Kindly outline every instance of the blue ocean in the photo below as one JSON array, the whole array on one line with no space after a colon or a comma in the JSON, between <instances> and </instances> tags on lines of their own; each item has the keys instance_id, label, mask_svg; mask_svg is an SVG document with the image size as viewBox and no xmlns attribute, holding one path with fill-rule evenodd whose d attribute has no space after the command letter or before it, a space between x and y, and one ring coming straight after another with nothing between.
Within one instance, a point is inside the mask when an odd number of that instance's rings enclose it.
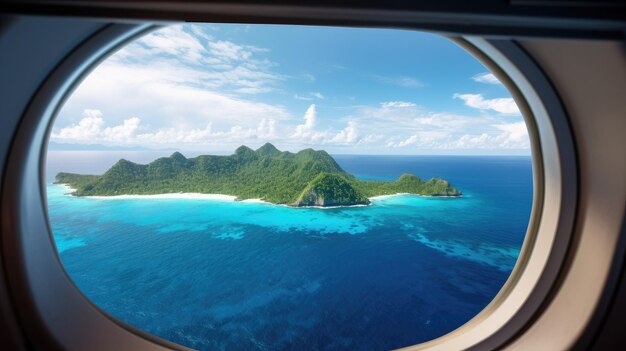
<instances>
[{"instance_id":1,"label":"blue ocean","mask_svg":"<svg viewBox=\"0 0 626 351\"><path fill-rule=\"evenodd\" d=\"M434 156L338 156L333 157L347 171L363 179L393 180L403 173L412 173L426 179L438 177L447 179L464 193L461 198L436 198L402 195L374 199L371 206L327 209L287 207L261 203L203 199L102 199L66 197L66 187L51 184L47 187L49 215L58 251L69 276L90 300L111 315L131 325L168 340L199 350L388 350L430 340L456 329L481 311L501 289L516 262L526 231L532 205L532 166L530 157ZM88 165L66 155L49 158L48 180L59 170L99 174L116 161L119 155L104 157L84 155L100 168L88 170Z\"/></svg>"}]
</instances>

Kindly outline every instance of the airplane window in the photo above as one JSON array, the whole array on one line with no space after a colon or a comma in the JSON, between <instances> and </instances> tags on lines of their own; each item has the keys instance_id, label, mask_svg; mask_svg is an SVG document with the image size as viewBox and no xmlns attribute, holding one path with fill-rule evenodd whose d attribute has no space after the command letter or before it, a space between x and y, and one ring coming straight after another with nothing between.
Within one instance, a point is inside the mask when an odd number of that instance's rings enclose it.
<instances>
[{"instance_id":1,"label":"airplane window","mask_svg":"<svg viewBox=\"0 0 626 351\"><path fill-rule=\"evenodd\" d=\"M451 40L434 34L400 30L269 25L187 24L161 28L134 40L105 60L86 77L59 111L49 136L46 176L49 219L62 264L77 287L96 305L120 321L176 343L201 350L274 349L378 350L404 347L437 338L461 326L482 311L500 291L516 264L527 230L533 202L532 160L527 126L510 93L493 73Z\"/></svg>"}]
</instances>

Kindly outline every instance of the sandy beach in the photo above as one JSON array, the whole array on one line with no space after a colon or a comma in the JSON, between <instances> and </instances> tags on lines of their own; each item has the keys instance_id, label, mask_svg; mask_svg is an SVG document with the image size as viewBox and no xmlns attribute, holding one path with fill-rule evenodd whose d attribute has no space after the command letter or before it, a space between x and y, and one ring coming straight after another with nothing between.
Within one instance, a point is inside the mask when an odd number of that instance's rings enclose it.
<instances>
[{"instance_id":1,"label":"sandy beach","mask_svg":"<svg viewBox=\"0 0 626 351\"><path fill-rule=\"evenodd\" d=\"M367 199L372 200L381 200L387 198L403 195L407 195L410 193L395 193L397 194L382 195L370 197Z\"/></svg>"},{"instance_id":2,"label":"sandy beach","mask_svg":"<svg viewBox=\"0 0 626 351\"><path fill-rule=\"evenodd\" d=\"M144 199L179 199L202 200L233 201L248 203L259 203L292 207L284 204L275 204L259 199L253 199L237 200L236 196L220 194L188 193L167 193L163 194L141 195L123 195L101 196L80 196L80 198L104 200ZM358 204L360 205L342 206L303 206L297 208L311 208L328 209L354 207L365 207L370 205ZM407 195L410 193L395 193L397 194L381 195L368 198L372 201L381 200L396 196ZM74 196L69 193L76 190L65 184L56 184L62 186L68 191L68 196Z\"/></svg>"},{"instance_id":3,"label":"sandy beach","mask_svg":"<svg viewBox=\"0 0 626 351\"><path fill-rule=\"evenodd\" d=\"M134 199L191 199L198 200L202 199L207 200L234 201L237 200L235 196L219 194L186 193L164 193L166 194L142 195L125 195L103 196L80 196L83 198L106 200Z\"/></svg>"}]
</instances>

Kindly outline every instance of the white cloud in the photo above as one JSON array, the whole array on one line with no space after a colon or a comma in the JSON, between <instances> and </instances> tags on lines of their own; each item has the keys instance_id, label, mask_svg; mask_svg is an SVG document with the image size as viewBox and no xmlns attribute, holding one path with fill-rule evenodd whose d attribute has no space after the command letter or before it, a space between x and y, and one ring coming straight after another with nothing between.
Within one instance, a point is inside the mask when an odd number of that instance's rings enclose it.
<instances>
[{"instance_id":1,"label":"white cloud","mask_svg":"<svg viewBox=\"0 0 626 351\"><path fill-rule=\"evenodd\" d=\"M356 143L375 151L383 149L402 149L409 153L420 150L432 150L429 152L456 152L453 150L494 150L529 149L529 142L525 124L520 116L496 115L484 114L477 116L426 111L421 107L414 104L397 101L390 101L374 106L358 106L355 114L349 116L352 120L359 121L359 132L363 137Z\"/></svg>"},{"instance_id":2,"label":"white cloud","mask_svg":"<svg viewBox=\"0 0 626 351\"><path fill-rule=\"evenodd\" d=\"M268 139L272 139L276 138L276 121L273 119L265 119L265 118L260 121L258 126L257 129L257 135L259 138Z\"/></svg>"},{"instance_id":3,"label":"white cloud","mask_svg":"<svg viewBox=\"0 0 626 351\"><path fill-rule=\"evenodd\" d=\"M440 130L436 131L419 131L403 139L398 140L394 141L393 139L387 141L387 146L395 148L403 148L407 147L429 149L437 149L441 147L442 143L449 139L451 136L451 132Z\"/></svg>"},{"instance_id":4,"label":"white cloud","mask_svg":"<svg viewBox=\"0 0 626 351\"><path fill-rule=\"evenodd\" d=\"M336 143L347 144L351 144L356 142L358 137L357 126L356 121L348 121L347 127L342 130L333 137L329 142Z\"/></svg>"},{"instance_id":5,"label":"white cloud","mask_svg":"<svg viewBox=\"0 0 626 351\"><path fill-rule=\"evenodd\" d=\"M473 80L477 82L496 85L501 84L501 83L497 77L496 76L489 72L482 72L484 73L480 73L473 76L472 79Z\"/></svg>"},{"instance_id":6,"label":"white cloud","mask_svg":"<svg viewBox=\"0 0 626 351\"><path fill-rule=\"evenodd\" d=\"M317 113L315 104L311 104L305 113L304 118L304 124L298 125L296 126L295 131L293 135L294 138L303 138L310 137L313 133L313 129L315 125L316 121L316 117Z\"/></svg>"},{"instance_id":7,"label":"white cloud","mask_svg":"<svg viewBox=\"0 0 626 351\"><path fill-rule=\"evenodd\" d=\"M148 50L142 53L149 53L156 54L161 53L168 54L187 61L198 62L202 57L205 50L199 40L189 33L185 32L181 26L170 26L152 32L142 37L136 42L127 46L121 50L133 51L135 45Z\"/></svg>"},{"instance_id":8,"label":"white cloud","mask_svg":"<svg viewBox=\"0 0 626 351\"><path fill-rule=\"evenodd\" d=\"M316 104L311 104L303 116L303 123L298 125L281 125L273 118L261 118L255 127L248 127L239 124L224 128L214 128L213 123L209 122L203 128L185 127L161 127L153 128L147 125L142 125L141 119L137 117L132 117L117 125L107 126L100 110L86 109L83 113L83 118L76 123L53 131L51 137L53 141L84 144L123 145L131 146L136 145L152 147L179 147L188 146L257 144L268 141L282 141L287 144L300 143L326 145L342 145L353 144L358 141L356 121L348 121L346 127L338 131L328 130L316 130L317 122L317 113Z\"/></svg>"},{"instance_id":9,"label":"white cloud","mask_svg":"<svg viewBox=\"0 0 626 351\"><path fill-rule=\"evenodd\" d=\"M468 126L469 125L476 122L476 118L462 115L443 113L428 113L426 114L422 114L412 120L416 126L424 127L441 128L445 128L449 130L453 130Z\"/></svg>"},{"instance_id":10,"label":"white cloud","mask_svg":"<svg viewBox=\"0 0 626 351\"><path fill-rule=\"evenodd\" d=\"M415 104L410 102L398 101L388 101L390 102L385 102L381 103L381 106L384 108L397 108L414 107L417 105Z\"/></svg>"},{"instance_id":11,"label":"white cloud","mask_svg":"<svg viewBox=\"0 0 626 351\"><path fill-rule=\"evenodd\" d=\"M467 106L478 109L483 110L493 110L500 113L507 114L521 114L513 98L506 98L486 99L480 94L454 94L453 98L458 98L464 101Z\"/></svg>"},{"instance_id":12,"label":"white cloud","mask_svg":"<svg viewBox=\"0 0 626 351\"><path fill-rule=\"evenodd\" d=\"M212 125L209 123L204 129L197 128L189 129L167 128L160 129L153 132L144 133L137 135L136 143L143 145L149 145L172 146L179 147L185 144L194 144L198 143L207 144L211 144L211 136L214 134L212 130Z\"/></svg>"},{"instance_id":13,"label":"white cloud","mask_svg":"<svg viewBox=\"0 0 626 351\"><path fill-rule=\"evenodd\" d=\"M324 145L355 145L359 142L358 138L357 123L352 120L348 121L346 127L338 131L330 129L322 130L318 130L315 128L317 124L317 109L315 104L311 104L304 114L304 123L296 126L294 131L286 142L293 143L298 143Z\"/></svg>"},{"instance_id":14,"label":"white cloud","mask_svg":"<svg viewBox=\"0 0 626 351\"><path fill-rule=\"evenodd\" d=\"M525 122L514 122L516 123L501 124L493 126L502 131L500 135L500 147L507 148L517 148L521 149L530 147L530 142L527 127Z\"/></svg>"},{"instance_id":15,"label":"white cloud","mask_svg":"<svg viewBox=\"0 0 626 351\"><path fill-rule=\"evenodd\" d=\"M373 134L368 134L364 136L358 140L357 145L370 145L379 143L385 139L385 135L381 134L377 134L371 133Z\"/></svg>"},{"instance_id":16,"label":"white cloud","mask_svg":"<svg viewBox=\"0 0 626 351\"><path fill-rule=\"evenodd\" d=\"M229 41L219 40L221 41L208 42L208 47L211 53L212 54L217 57L229 61L246 60L250 59L252 55L251 51L247 50L242 46L236 44Z\"/></svg>"},{"instance_id":17,"label":"white cloud","mask_svg":"<svg viewBox=\"0 0 626 351\"><path fill-rule=\"evenodd\" d=\"M403 134L408 131L417 130L428 130L446 128L450 130L458 129L476 122L477 117L472 117L465 115L453 114L442 112L429 112L411 102L395 101L381 103L378 107L366 106L359 106L355 115L350 116L354 119L365 119L369 122L361 124L371 127L373 130L386 131L391 135Z\"/></svg>"},{"instance_id":18,"label":"white cloud","mask_svg":"<svg viewBox=\"0 0 626 351\"><path fill-rule=\"evenodd\" d=\"M154 32L134 43L130 44L97 67L82 83L66 104L60 114L59 121L76 121L74 116L79 116L86 107L96 107L106 114L109 122L122 125L124 116L141 116L151 127L193 129L211 122L217 128L223 129L235 125L254 125L264 118L278 120L287 119L291 117L284 107L251 100L244 96L251 94L272 91L274 85L283 78L269 70L273 63L254 59L254 55L263 49L231 45L223 41L213 45L221 50L219 58L205 48L202 37L193 37L192 25L168 27ZM215 60L214 64L206 64L210 60Z\"/></svg>"},{"instance_id":19,"label":"white cloud","mask_svg":"<svg viewBox=\"0 0 626 351\"><path fill-rule=\"evenodd\" d=\"M81 142L92 140L98 136L101 131L101 128L104 123L101 111L92 109L86 109L83 113L84 118L78 123L61 129L58 133L52 133L51 138L61 140L69 140Z\"/></svg>"},{"instance_id":20,"label":"white cloud","mask_svg":"<svg viewBox=\"0 0 626 351\"><path fill-rule=\"evenodd\" d=\"M418 136L416 135L411 135L411 136L395 145L399 146L397 147L403 147L409 145L415 144L418 140ZM392 143L391 145L393 145Z\"/></svg>"},{"instance_id":21,"label":"white cloud","mask_svg":"<svg viewBox=\"0 0 626 351\"><path fill-rule=\"evenodd\" d=\"M311 92L310 95L318 99L325 99L325 98L321 93L317 92Z\"/></svg>"},{"instance_id":22,"label":"white cloud","mask_svg":"<svg viewBox=\"0 0 626 351\"><path fill-rule=\"evenodd\" d=\"M494 133L465 134L443 146L448 149L529 149L530 145L526 126L524 122L517 122L513 123L492 125L498 132Z\"/></svg>"},{"instance_id":23,"label":"white cloud","mask_svg":"<svg viewBox=\"0 0 626 351\"><path fill-rule=\"evenodd\" d=\"M446 130L426 131L417 132L403 139L392 139L387 141L386 146L392 148L432 149L433 150L479 150L530 149L529 140L524 122L517 122L515 123L492 125L494 129L479 131L473 134L469 133L461 134Z\"/></svg>"},{"instance_id":24,"label":"white cloud","mask_svg":"<svg viewBox=\"0 0 626 351\"><path fill-rule=\"evenodd\" d=\"M121 143L132 141L138 128L140 123L140 119L136 117L124 120L122 124L116 126L103 128L105 123L101 111L92 109L85 109L83 112L83 118L77 123L61 129L57 132L51 133L51 139L63 142L68 141L88 144L95 143L102 141Z\"/></svg>"},{"instance_id":25,"label":"white cloud","mask_svg":"<svg viewBox=\"0 0 626 351\"><path fill-rule=\"evenodd\" d=\"M259 132L259 129L247 128L239 125L233 126L229 130L219 131L213 130L212 125L208 124L205 128L181 129L172 128L162 129L153 132L140 134L136 138L135 143L143 145L166 145L171 147L192 146L221 145L238 146L242 144L246 144L255 143Z\"/></svg>"},{"instance_id":26,"label":"white cloud","mask_svg":"<svg viewBox=\"0 0 626 351\"><path fill-rule=\"evenodd\" d=\"M133 138L135 133L138 128L141 120L137 117L133 117L129 119L124 120L122 125L111 127L104 129L103 134L104 138L109 141L121 142L125 141L129 141Z\"/></svg>"},{"instance_id":27,"label":"white cloud","mask_svg":"<svg viewBox=\"0 0 626 351\"><path fill-rule=\"evenodd\" d=\"M306 111L304 117L305 122L302 126L303 128L307 130L311 130L315 125L317 113L315 104L312 104Z\"/></svg>"},{"instance_id":28,"label":"white cloud","mask_svg":"<svg viewBox=\"0 0 626 351\"><path fill-rule=\"evenodd\" d=\"M54 131L51 135L53 141L86 144L125 145L160 146L179 147L185 144L209 145L221 143L238 145L242 143L248 143L260 140L266 141L276 138L276 120L269 118L260 119L257 128L248 128L238 125L233 126L225 130L214 130L212 124L208 123L204 128L159 128L149 131L145 126L142 133L138 133L141 122L140 118L134 117L124 120L122 124L109 127L105 127L105 122L101 111L88 109L84 111L83 117L78 123L62 128L58 132Z\"/></svg>"},{"instance_id":29,"label":"white cloud","mask_svg":"<svg viewBox=\"0 0 626 351\"><path fill-rule=\"evenodd\" d=\"M284 77L270 70L276 65L267 59L257 57L257 54L263 54L269 50L247 45L241 45L225 40L213 40L212 36L204 33L200 25L179 25L163 28L151 33L126 46L107 60L103 65L114 63L131 67L158 67L163 70L167 68L193 73L185 76L186 82L210 88L219 88L223 91L229 91L250 93L265 92L271 91L274 84L283 80Z\"/></svg>"},{"instance_id":30,"label":"white cloud","mask_svg":"<svg viewBox=\"0 0 626 351\"><path fill-rule=\"evenodd\" d=\"M213 40L213 36L207 33L205 29L206 29L210 26L205 26L191 25L193 26L189 26L190 31L197 37L206 40Z\"/></svg>"},{"instance_id":31,"label":"white cloud","mask_svg":"<svg viewBox=\"0 0 626 351\"><path fill-rule=\"evenodd\" d=\"M207 123L204 128L188 128L178 127L156 128L141 124L139 117L132 117L117 125L106 126L101 112L93 109L85 110L81 121L52 132L52 141L88 144L157 146L162 147L194 147L204 149L208 146L223 147L228 150L242 144L257 145L268 141L277 142L281 145L292 145L296 151L304 145L315 147L368 147L372 150L378 150L382 148L413 150L484 150L529 149L529 141L525 123L521 121L506 123L502 123L501 119L490 117L473 117L445 114L427 114L426 117L407 118L406 123L399 125L387 122L386 127L374 119L364 119L365 123L360 123L355 119L349 119L344 127L335 129L329 128L319 129L318 110L316 104L311 104L304 113L301 124L280 123L272 118L264 118L257 120L256 127L247 127L243 125L233 125L227 128L214 128L213 123Z\"/></svg>"}]
</instances>

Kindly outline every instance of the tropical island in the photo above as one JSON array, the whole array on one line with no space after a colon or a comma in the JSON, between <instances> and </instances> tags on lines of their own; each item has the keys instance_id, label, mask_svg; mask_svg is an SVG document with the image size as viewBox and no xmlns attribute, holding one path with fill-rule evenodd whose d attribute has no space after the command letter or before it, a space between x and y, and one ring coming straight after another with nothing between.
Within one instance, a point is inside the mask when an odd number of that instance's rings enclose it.
<instances>
[{"instance_id":1,"label":"tropical island","mask_svg":"<svg viewBox=\"0 0 626 351\"><path fill-rule=\"evenodd\" d=\"M85 175L61 172L56 175L55 184L66 184L74 189L72 195L81 196L151 195L173 193L190 193L219 194L236 196L237 200L260 199L267 202L298 207L309 206L327 207L332 206L370 205L369 197L406 193L427 196L461 196L461 192L444 179L435 178L425 181L413 174L404 174L394 181L369 181L361 180L343 170L327 152L322 150L305 149L295 153L279 150L270 143L266 143L256 151L244 145L237 148L234 154L227 156L205 155L188 158L177 152L144 165L121 159L102 175Z\"/></svg>"}]
</instances>

